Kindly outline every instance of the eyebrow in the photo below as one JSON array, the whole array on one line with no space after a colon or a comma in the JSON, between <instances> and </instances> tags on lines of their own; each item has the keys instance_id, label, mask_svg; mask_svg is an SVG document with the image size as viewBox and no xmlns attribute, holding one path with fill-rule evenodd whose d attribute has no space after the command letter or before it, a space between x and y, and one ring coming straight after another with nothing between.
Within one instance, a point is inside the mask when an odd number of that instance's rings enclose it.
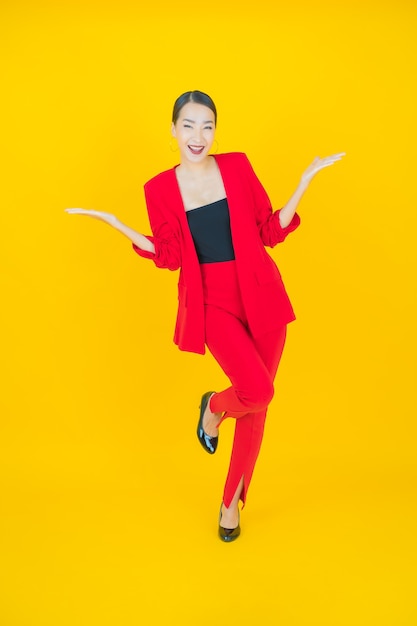
<instances>
[{"instance_id":1,"label":"eyebrow","mask_svg":"<svg viewBox=\"0 0 417 626\"><path fill-rule=\"evenodd\" d=\"M183 122L184 121L192 123L195 123L195 120L187 119L189 118L184 118ZM207 120L209 121L204 121L203 124L212 124L215 122L211 120Z\"/></svg>"}]
</instances>

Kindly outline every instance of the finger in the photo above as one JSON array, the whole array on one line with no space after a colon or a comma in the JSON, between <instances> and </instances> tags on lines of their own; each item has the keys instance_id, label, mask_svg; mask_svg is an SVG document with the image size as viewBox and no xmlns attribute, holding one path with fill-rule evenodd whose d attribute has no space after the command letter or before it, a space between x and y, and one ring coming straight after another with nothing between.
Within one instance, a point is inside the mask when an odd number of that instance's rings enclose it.
<instances>
[{"instance_id":1,"label":"finger","mask_svg":"<svg viewBox=\"0 0 417 626\"><path fill-rule=\"evenodd\" d=\"M309 166L309 168L312 168L318 165L320 161L321 160L319 156L316 156Z\"/></svg>"},{"instance_id":2,"label":"finger","mask_svg":"<svg viewBox=\"0 0 417 626\"><path fill-rule=\"evenodd\" d=\"M73 208L75 209L66 209L65 211L70 214L93 215L91 216L94 216L98 214L98 212L90 210L80 209Z\"/></svg>"},{"instance_id":3,"label":"finger","mask_svg":"<svg viewBox=\"0 0 417 626\"><path fill-rule=\"evenodd\" d=\"M333 164L339 161L340 159L341 158L337 158L329 157L322 160L321 164L326 165Z\"/></svg>"},{"instance_id":4,"label":"finger","mask_svg":"<svg viewBox=\"0 0 417 626\"><path fill-rule=\"evenodd\" d=\"M326 161L328 159L335 160L339 160L344 157L346 153L336 153L338 154L331 155L327 157L325 157Z\"/></svg>"}]
</instances>

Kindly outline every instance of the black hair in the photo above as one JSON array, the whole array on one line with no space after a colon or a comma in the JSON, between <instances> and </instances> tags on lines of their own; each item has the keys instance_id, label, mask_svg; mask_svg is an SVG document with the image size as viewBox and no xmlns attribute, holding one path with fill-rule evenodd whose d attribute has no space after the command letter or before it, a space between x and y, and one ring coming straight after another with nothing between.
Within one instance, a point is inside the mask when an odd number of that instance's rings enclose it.
<instances>
[{"instance_id":1,"label":"black hair","mask_svg":"<svg viewBox=\"0 0 417 626\"><path fill-rule=\"evenodd\" d=\"M216 107L213 101L210 96L203 92L196 90L190 91L184 93L178 97L174 104L173 110L172 121L174 124L177 122L180 112L184 105L190 102L194 102L198 104L201 104L209 108L214 114L215 122L215 126L217 123L217 112Z\"/></svg>"}]
</instances>

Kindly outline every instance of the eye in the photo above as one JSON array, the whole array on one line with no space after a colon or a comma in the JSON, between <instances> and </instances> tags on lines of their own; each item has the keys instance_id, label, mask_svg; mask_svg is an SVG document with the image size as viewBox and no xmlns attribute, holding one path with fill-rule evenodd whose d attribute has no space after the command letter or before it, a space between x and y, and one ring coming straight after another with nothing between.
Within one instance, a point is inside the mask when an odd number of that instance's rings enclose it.
<instances>
[{"instance_id":1,"label":"eye","mask_svg":"<svg viewBox=\"0 0 417 626\"><path fill-rule=\"evenodd\" d=\"M184 128L191 128L191 125L187 124L184 124Z\"/></svg>"},{"instance_id":2,"label":"eye","mask_svg":"<svg viewBox=\"0 0 417 626\"><path fill-rule=\"evenodd\" d=\"M205 127L206 130L212 130L212 127L210 126Z\"/></svg>"}]
</instances>

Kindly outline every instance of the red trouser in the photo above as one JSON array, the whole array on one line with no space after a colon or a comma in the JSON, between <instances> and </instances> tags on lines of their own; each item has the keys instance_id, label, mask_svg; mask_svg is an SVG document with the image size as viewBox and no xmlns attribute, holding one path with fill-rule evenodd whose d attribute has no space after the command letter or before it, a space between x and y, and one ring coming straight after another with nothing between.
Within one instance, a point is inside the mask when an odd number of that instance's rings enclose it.
<instances>
[{"instance_id":1,"label":"red trouser","mask_svg":"<svg viewBox=\"0 0 417 626\"><path fill-rule=\"evenodd\" d=\"M286 326L256 338L250 334L240 293L236 272L235 261L201 264L201 270L204 290L206 345L230 381L232 386L212 396L210 403L211 412L224 413L221 420L230 417L237 418L231 459L223 497L224 506L229 506L242 477L244 481L240 498L244 504L262 441L267 408L274 394L273 383L285 343L286 333Z\"/></svg>"}]
</instances>

